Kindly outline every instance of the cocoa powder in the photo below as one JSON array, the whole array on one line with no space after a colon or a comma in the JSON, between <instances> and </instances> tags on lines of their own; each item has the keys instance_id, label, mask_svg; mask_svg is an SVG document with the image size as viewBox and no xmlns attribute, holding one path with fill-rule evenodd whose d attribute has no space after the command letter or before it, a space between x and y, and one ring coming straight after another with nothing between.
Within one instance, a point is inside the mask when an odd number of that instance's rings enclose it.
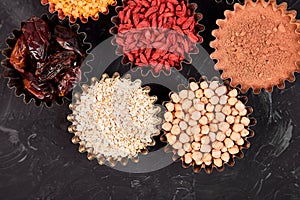
<instances>
[{"instance_id":1,"label":"cocoa powder","mask_svg":"<svg viewBox=\"0 0 300 200\"><path fill-rule=\"evenodd\" d=\"M296 63L299 59L300 44L299 46L300 34L296 34L297 25L290 23L291 17L286 15L282 15L281 11L273 12L273 6L270 2L267 7L263 7L261 2L255 4L248 1L244 9L235 9L234 13L226 12L226 21L219 21L220 29L215 32L216 40L211 45L217 50L212 54L212 58L218 59L217 69L223 70L222 78L231 78L233 87L241 83L244 92L251 88L257 93L261 88L265 88L268 92L272 90L273 85L283 85L284 80L294 78L293 72L297 71ZM239 8L237 5L235 8Z\"/></svg>"}]
</instances>

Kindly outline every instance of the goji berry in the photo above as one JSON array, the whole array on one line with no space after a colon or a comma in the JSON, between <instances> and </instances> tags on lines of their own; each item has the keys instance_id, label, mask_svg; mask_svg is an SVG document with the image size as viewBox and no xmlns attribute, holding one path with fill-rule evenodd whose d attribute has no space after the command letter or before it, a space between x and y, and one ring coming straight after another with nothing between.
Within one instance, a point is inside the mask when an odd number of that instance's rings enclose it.
<instances>
[{"instance_id":1,"label":"goji berry","mask_svg":"<svg viewBox=\"0 0 300 200\"><path fill-rule=\"evenodd\" d=\"M116 27L118 30L118 34L125 33L122 37L122 39L115 39L116 43L120 46L124 54L133 65L142 67L148 64L152 65L153 72L158 72L163 69L169 72L171 67L175 67L177 69L181 69L180 63L184 60L184 56L197 49L195 42L202 41L202 37L198 36L196 30L199 30L198 19L202 18L202 14L195 14L196 4L187 4L187 0L131 0L127 2L124 0L124 7L118 11L120 20L114 20Z\"/></svg>"}]
</instances>

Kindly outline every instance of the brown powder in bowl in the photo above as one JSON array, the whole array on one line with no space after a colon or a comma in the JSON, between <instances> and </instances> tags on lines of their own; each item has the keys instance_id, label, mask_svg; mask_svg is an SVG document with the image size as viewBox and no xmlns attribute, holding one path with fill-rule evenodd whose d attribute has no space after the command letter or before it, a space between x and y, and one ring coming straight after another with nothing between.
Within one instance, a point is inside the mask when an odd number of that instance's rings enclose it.
<instances>
[{"instance_id":1,"label":"brown powder in bowl","mask_svg":"<svg viewBox=\"0 0 300 200\"><path fill-rule=\"evenodd\" d=\"M234 86L241 84L243 93L252 87L255 93L259 93L263 87L270 93L275 84L280 88L284 88L284 80L295 81L294 72L299 72L299 55L300 47L299 43L300 39L299 29L300 25L295 19L296 11L286 11L287 5L285 4L276 5L276 1L273 0L266 2L260 0L255 3L251 0L246 0L244 6L237 4L234 5L234 11L225 11L226 20L217 20L220 29L213 31L213 35L217 38L210 45L217 50L210 56L214 59L217 59L216 69L223 70L222 79L231 78L231 85Z\"/></svg>"}]
</instances>

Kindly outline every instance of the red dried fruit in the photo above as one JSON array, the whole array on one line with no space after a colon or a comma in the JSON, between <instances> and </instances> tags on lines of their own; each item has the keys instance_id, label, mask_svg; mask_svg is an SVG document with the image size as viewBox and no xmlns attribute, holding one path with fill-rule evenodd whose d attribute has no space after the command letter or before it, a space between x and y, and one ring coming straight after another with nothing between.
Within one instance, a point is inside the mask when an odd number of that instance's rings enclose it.
<instances>
[{"instance_id":1,"label":"red dried fruit","mask_svg":"<svg viewBox=\"0 0 300 200\"><path fill-rule=\"evenodd\" d=\"M166 4L165 6L165 3L162 3L159 8L159 14L162 14L164 12Z\"/></svg>"},{"instance_id":2,"label":"red dried fruit","mask_svg":"<svg viewBox=\"0 0 300 200\"><path fill-rule=\"evenodd\" d=\"M62 97L63 96L64 96L72 89L74 85L80 81L81 77L81 72L78 66L75 68L71 70L66 71L68 72L63 73L63 77L59 81L59 83L57 87L58 91L58 95Z\"/></svg>"},{"instance_id":3,"label":"red dried fruit","mask_svg":"<svg viewBox=\"0 0 300 200\"><path fill-rule=\"evenodd\" d=\"M63 71L66 70L72 70L72 69L76 63L77 56L76 55L73 51L62 51L64 52L59 52L53 55L50 55L47 62L41 64L37 67L35 75L41 80L43 81L48 80L50 80L54 78Z\"/></svg>"},{"instance_id":4,"label":"red dried fruit","mask_svg":"<svg viewBox=\"0 0 300 200\"><path fill-rule=\"evenodd\" d=\"M192 4L187 4L187 0L131 0L127 2L125 0L123 9L119 13L119 20L116 25L118 29L118 34L115 41L119 45L118 52L123 51L124 57L124 62L132 62L133 66L138 66L143 67L147 64L151 64L154 72L158 72L159 69L163 69L168 72L170 71L170 67L181 68L180 62L184 60L184 56L195 50L197 41L201 42L202 38L198 36L195 27L197 24L198 14L195 14L196 5ZM159 62L162 66L157 67ZM134 50L139 49L138 53ZM164 67L165 63L169 64Z\"/></svg>"},{"instance_id":5,"label":"red dried fruit","mask_svg":"<svg viewBox=\"0 0 300 200\"><path fill-rule=\"evenodd\" d=\"M25 39L27 47L29 51L29 52L33 58L34 59L38 61L43 61L45 58L47 54L46 53L50 44L49 42L51 37L51 33L48 26L45 21L41 19L36 17L32 17L23 25L22 30L24 37L24 41Z\"/></svg>"},{"instance_id":6,"label":"red dried fruit","mask_svg":"<svg viewBox=\"0 0 300 200\"><path fill-rule=\"evenodd\" d=\"M23 80L24 88L27 90L37 98L41 100L52 100L54 95L54 89L51 84L49 84L46 82L41 81L36 77L30 73L25 73L24 76Z\"/></svg>"},{"instance_id":7,"label":"red dried fruit","mask_svg":"<svg viewBox=\"0 0 300 200\"><path fill-rule=\"evenodd\" d=\"M37 99L49 102L53 100L58 96L63 97L73 88L74 84L80 80L81 73L79 68L86 54L83 50L83 48L79 42L77 34L70 29L60 25L52 26L54 25L48 26L47 22L42 19L36 17L32 17L27 21L22 24L22 32L16 43L10 56L9 61L19 73L23 83L24 89L30 93Z\"/></svg>"},{"instance_id":8,"label":"red dried fruit","mask_svg":"<svg viewBox=\"0 0 300 200\"><path fill-rule=\"evenodd\" d=\"M194 17L191 17L187 19L187 20L182 26L183 29L187 29L191 26L194 27L193 21L194 23Z\"/></svg>"},{"instance_id":9,"label":"red dried fruit","mask_svg":"<svg viewBox=\"0 0 300 200\"><path fill-rule=\"evenodd\" d=\"M24 36L22 35L17 41L15 46L13 50L10 58L10 62L16 70L17 70L22 73L24 73L24 69L26 66L25 60L27 52L28 51L25 44L24 40Z\"/></svg>"},{"instance_id":10,"label":"red dried fruit","mask_svg":"<svg viewBox=\"0 0 300 200\"><path fill-rule=\"evenodd\" d=\"M54 29L54 35L56 39L56 40L61 46L62 47L67 50L72 50L82 56L84 53L82 50L79 45L78 39L76 34L65 27L60 25L56 25Z\"/></svg>"}]
</instances>

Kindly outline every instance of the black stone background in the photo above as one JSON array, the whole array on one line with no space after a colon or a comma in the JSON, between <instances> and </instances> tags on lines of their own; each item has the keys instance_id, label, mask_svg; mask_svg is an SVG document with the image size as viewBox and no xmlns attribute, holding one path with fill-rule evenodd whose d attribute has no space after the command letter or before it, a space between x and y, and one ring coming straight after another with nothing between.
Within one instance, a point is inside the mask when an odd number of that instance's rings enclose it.
<instances>
[{"instance_id":1,"label":"black stone background","mask_svg":"<svg viewBox=\"0 0 300 200\"><path fill-rule=\"evenodd\" d=\"M0 77L0 200L13 199L140 199L210 199L219 200L223 199L238 200L250 199L295 200L300 199L300 153L299 149L300 141L300 108L298 104L300 99L300 78L297 74L297 82L286 84L286 89L282 90L275 89L272 94L263 92L259 95L254 95L248 92L249 103L255 110L252 116L256 118L258 122L254 129L256 133L255 137L250 139L251 145L250 149L245 151L245 158L238 160L233 168L228 167L221 173L215 171L209 176L203 170L198 174L193 173L191 168L183 169L180 163L174 163L167 167L158 171L142 174L131 174L117 171L106 166L100 166L94 161L88 161L85 154L80 154L77 150L78 146L72 144L70 140L72 136L67 131L68 124L66 117L69 112L68 102L61 106L55 106L50 109L43 107L35 107L32 103L26 106L21 99L14 96L14 91L7 88L7 80ZM20 22L34 15L39 16L47 11L48 7L40 5L40 0L0 0L0 49L6 48L4 41L12 30L20 27ZM208 52L212 52L208 45L213 38L210 34L213 29L217 28L214 21L218 18L223 18L223 10L233 8L225 3L216 3L212 0L192 0L198 3L198 12L203 12L204 18L201 22L207 27L203 34L204 40L203 46ZM86 32L88 36L87 40L95 46L110 36L108 29L113 26L109 19L116 14L113 7L108 16L101 15L99 21L82 25L80 30ZM300 0L288 0L289 9L297 9L300 13Z\"/></svg>"}]
</instances>

